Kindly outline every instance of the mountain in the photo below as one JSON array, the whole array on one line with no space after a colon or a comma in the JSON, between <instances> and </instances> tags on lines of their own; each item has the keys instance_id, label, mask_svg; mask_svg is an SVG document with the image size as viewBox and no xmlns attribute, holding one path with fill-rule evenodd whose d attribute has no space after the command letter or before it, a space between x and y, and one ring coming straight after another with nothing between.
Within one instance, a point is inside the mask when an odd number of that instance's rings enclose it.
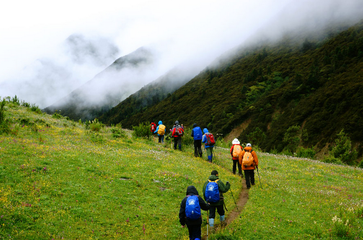
<instances>
[{"instance_id":1,"label":"mountain","mask_svg":"<svg viewBox=\"0 0 363 240\"><path fill-rule=\"evenodd\" d=\"M149 107L141 109L136 113L132 109L136 100L124 101L100 118L110 124L121 123L123 127L131 128L141 122L145 122L162 120L168 127L178 120L190 128L195 122L203 127L208 127L210 131L223 136L228 140L238 137L244 143L252 140L265 151L282 151L286 144L283 139L288 128L298 126L305 136L300 144L305 147L313 147L319 151L326 151L343 128L362 156L363 150L362 144L363 118L363 26L361 22L349 28L330 30L315 36L298 37L286 36L277 43L265 43L258 46L241 48L235 51L232 57L222 57L191 80L163 100Z\"/></svg>"},{"instance_id":2,"label":"mountain","mask_svg":"<svg viewBox=\"0 0 363 240\"><path fill-rule=\"evenodd\" d=\"M107 124L118 123L133 116L133 115L143 111L149 107L154 105L158 103L167 97L171 96L171 94L182 86L196 75L196 71L191 68L186 69L180 66L173 69L151 83L142 88L141 89L124 100L119 104L99 117L99 120Z\"/></svg>"},{"instance_id":3,"label":"mountain","mask_svg":"<svg viewBox=\"0 0 363 240\"><path fill-rule=\"evenodd\" d=\"M119 58L103 71L98 74L92 79L62 99L52 105L45 108L44 111L48 113L53 113L57 111L63 115L75 120L81 119L83 120L90 120L112 108L121 101L140 88L152 75L151 73L156 61L153 52L146 48L140 48L135 51L123 57Z\"/></svg>"}]
</instances>

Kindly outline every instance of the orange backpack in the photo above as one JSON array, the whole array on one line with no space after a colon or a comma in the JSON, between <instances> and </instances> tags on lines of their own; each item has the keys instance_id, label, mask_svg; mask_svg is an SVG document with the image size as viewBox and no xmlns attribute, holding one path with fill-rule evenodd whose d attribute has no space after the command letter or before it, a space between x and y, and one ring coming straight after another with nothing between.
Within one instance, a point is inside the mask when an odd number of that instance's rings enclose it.
<instances>
[{"instance_id":1,"label":"orange backpack","mask_svg":"<svg viewBox=\"0 0 363 240\"><path fill-rule=\"evenodd\" d=\"M241 146L239 144L235 144L237 145L234 145L233 152L233 157L235 158L239 157L239 156L242 152Z\"/></svg>"},{"instance_id":2,"label":"orange backpack","mask_svg":"<svg viewBox=\"0 0 363 240\"><path fill-rule=\"evenodd\" d=\"M254 165L254 159L252 154L252 150L251 152L247 151L245 151L245 153L243 157L242 164L245 168L249 167Z\"/></svg>"}]
</instances>

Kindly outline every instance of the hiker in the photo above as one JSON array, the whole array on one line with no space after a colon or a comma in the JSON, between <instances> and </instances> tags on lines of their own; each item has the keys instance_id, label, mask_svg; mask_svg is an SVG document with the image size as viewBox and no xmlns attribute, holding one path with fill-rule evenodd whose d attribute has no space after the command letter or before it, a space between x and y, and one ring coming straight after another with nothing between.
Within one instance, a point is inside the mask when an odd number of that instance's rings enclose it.
<instances>
[{"instance_id":1,"label":"hiker","mask_svg":"<svg viewBox=\"0 0 363 240\"><path fill-rule=\"evenodd\" d=\"M236 166L238 166L238 172L239 176L243 177L241 166L241 165L239 162L239 157L242 153L242 147L240 144L239 140L236 137L232 142L232 146L230 150L231 156L232 156L233 164L233 174L236 174Z\"/></svg>"},{"instance_id":2,"label":"hiker","mask_svg":"<svg viewBox=\"0 0 363 240\"><path fill-rule=\"evenodd\" d=\"M164 136L166 132L166 128L164 124L163 126L161 119L158 123L159 124L156 129L154 133L158 133L158 139L159 137L158 141L159 143L163 143L164 141Z\"/></svg>"},{"instance_id":3,"label":"hiker","mask_svg":"<svg viewBox=\"0 0 363 240\"><path fill-rule=\"evenodd\" d=\"M247 189L251 189L251 185L255 185L254 170L256 168L258 168L258 160L256 152L252 150L252 146L251 143L247 143L246 146L239 157L239 163L241 164L243 171L244 169L244 174L246 181Z\"/></svg>"},{"instance_id":4,"label":"hiker","mask_svg":"<svg viewBox=\"0 0 363 240\"><path fill-rule=\"evenodd\" d=\"M150 129L153 134L154 134L154 133L156 129L157 125L152 121L150 124Z\"/></svg>"},{"instance_id":5,"label":"hiker","mask_svg":"<svg viewBox=\"0 0 363 240\"><path fill-rule=\"evenodd\" d=\"M174 139L174 150L176 150L178 145L178 147L181 152L181 137L182 137L184 133L184 129L179 125L179 121L175 121L175 127L173 127L172 132L172 136Z\"/></svg>"},{"instance_id":6,"label":"hiker","mask_svg":"<svg viewBox=\"0 0 363 240\"><path fill-rule=\"evenodd\" d=\"M194 156L197 157L202 157L201 141L202 141L203 134L201 128L195 123L194 122L191 135L194 139Z\"/></svg>"},{"instance_id":7,"label":"hiker","mask_svg":"<svg viewBox=\"0 0 363 240\"><path fill-rule=\"evenodd\" d=\"M180 206L179 217L180 224L184 227L186 223L189 233L189 239L194 240L201 239L201 230L202 220L201 209L207 211L210 207L199 195L197 189L193 186L187 186L186 197L182 201Z\"/></svg>"},{"instance_id":8,"label":"hiker","mask_svg":"<svg viewBox=\"0 0 363 240\"><path fill-rule=\"evenodd\" d=\"M219 179L217 170L213 170L207 181L205 183L203 187L203 190L204 198L210 205L209 221L209 225L211 228L214 227L215 212L217 208L217 211L220 216L220 221L222 226L226 226L225 217L225 212L223 207L224 203L223 193L226 193L230 188L230 184L227 180L226 184L225 184Z\"/></svg>"},{"instance_id":9,"label":"hiker","mask_svg":"<svg viewBox=\"0 0 363 240\"><path fill-rule=\"evenodd\" d=\"M203 129L204 134L202 138L202 143L205 143L205 147L207 154L209 163L210 162L212 162L213 153L213 149L215 142L213 134L209 133L208 129L206 128Z\"/></svg>"}]
</instances>

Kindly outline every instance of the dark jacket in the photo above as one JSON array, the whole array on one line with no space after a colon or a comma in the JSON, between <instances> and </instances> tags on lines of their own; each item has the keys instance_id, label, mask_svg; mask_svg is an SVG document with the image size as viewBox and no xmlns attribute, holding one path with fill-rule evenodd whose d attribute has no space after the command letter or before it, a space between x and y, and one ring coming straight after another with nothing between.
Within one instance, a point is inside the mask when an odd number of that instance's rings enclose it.
<instances>
[{"instance_id":1,"label":"dark jacket","mask_svg":"<svg viewBox=\"0 0 363 240\"><path fill-rule=\"evenodd\" d=\"M188 186L186 193L187 196L183 199L180 206L179 217L180 224L184 226L185 224L190 225L198 225L202 224L202 217L199 219L194 220L188 219L187 220L185 212L186 204L187 197L193 195L197 195L198 197L200 208L203 210L207 210L211 207L199 196L197 189L193 186Z\"/></svg>"},{"instance_id":2,"label":"dark jacket","mask_svg":"<svg viewBox=\"0 0 363 240\"><path fill-rule=\"evenodd\" d=\"M211 206L216 206L223 205L223 193L225 193L230 189L230 185L228 181L225 185L217 176L213 175L210 175L212 176L209 176L208 181L206 181L203 187L203 193L204 199L206 199L205 192L207 184L211 181L215 181L218 180L217 183L219 188L220 196L220 201L216 203L210 203Z\"/></svg>"}]
</instances>

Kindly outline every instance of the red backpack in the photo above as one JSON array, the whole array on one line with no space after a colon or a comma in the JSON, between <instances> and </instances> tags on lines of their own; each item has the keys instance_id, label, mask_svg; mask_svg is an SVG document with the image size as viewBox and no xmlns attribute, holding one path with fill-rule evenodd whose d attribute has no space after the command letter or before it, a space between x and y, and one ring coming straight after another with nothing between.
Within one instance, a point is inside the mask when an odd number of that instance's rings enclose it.
<instances>
[{"instance_id":1,"label":"red backpack","mask_svg":"<svg viewBox=\"0 0 363 240\"><path fill-rule=\"evenodd\" d=\"M207 139L207 143L204 145L209 146L210 146L215 144L215 140L213 134L211 133L206 133L205 135Z\"/></svg>"}]
</instances>

